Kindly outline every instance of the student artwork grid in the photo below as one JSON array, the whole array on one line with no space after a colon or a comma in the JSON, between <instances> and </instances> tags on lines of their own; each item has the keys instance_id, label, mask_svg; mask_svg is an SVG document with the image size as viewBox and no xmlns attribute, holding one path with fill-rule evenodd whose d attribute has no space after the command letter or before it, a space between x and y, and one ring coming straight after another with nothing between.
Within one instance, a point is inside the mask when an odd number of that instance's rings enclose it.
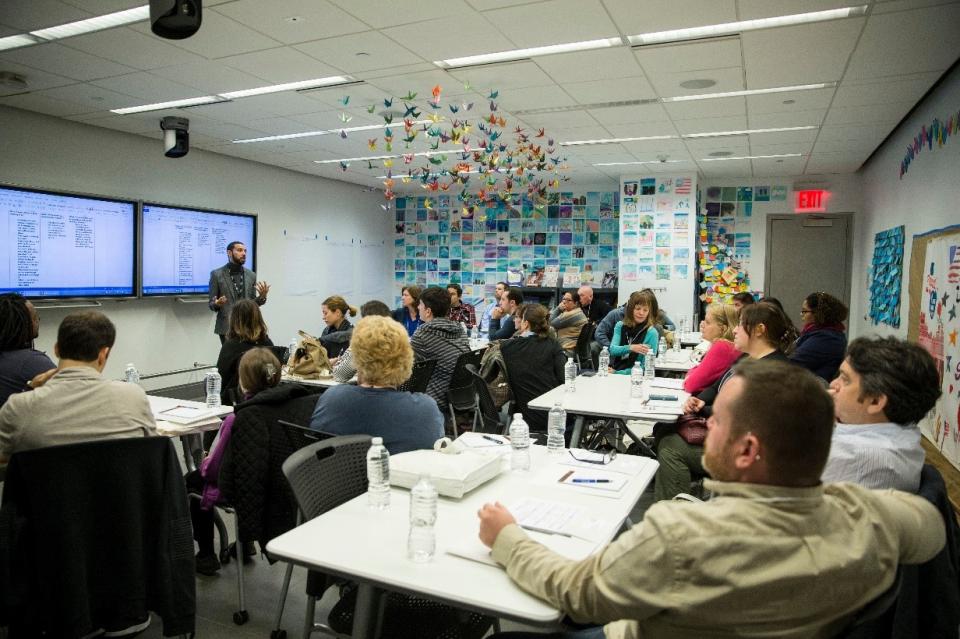
<instances>
[{"instance_id":1,"label":"student artwork grid","mask_svg":"<svg viewBox=\"0 0 960 639\"><path fill-rule=\"evenodd\" d=\"M904 248L905 227L901 226L876 233L872 264L870 274L870 309L869 316L874 325L882 323L898 328L900 323L901 283L903 272L902 268Z\"/></svg>"},{"instance_id":2,"label":"student artwork grid","mask_svg":"<svg viewBox=\"0 0 960 639\"><path fill-rule=\"evenodd\" d=\"M622 182L621 219L620 276L624 281L635 282L650 280L689 279L690 251L691 216L695 206L691 177L644 177L626 179Z\"/></svg>"},{"instance_id":3,"label":"student artwork grid","mask_svg":"<svg viewBox=\"0 0 960 639\"><path fill-rule=\"evenodd\" d=\"M395 200L395 293L398 299L403 285L443 286L454 281L462 286L464 299L472 301L489 297L497 281L508 281L508 272L521 272L524 280L537 271L556 271L561 278L600 286L605 274L618 269L619 199L616 191L566 192L549 194L545 206L517 193L505 202L470 209L462 207L455 196L399 197Z\"/></svg>"}]
</instances>

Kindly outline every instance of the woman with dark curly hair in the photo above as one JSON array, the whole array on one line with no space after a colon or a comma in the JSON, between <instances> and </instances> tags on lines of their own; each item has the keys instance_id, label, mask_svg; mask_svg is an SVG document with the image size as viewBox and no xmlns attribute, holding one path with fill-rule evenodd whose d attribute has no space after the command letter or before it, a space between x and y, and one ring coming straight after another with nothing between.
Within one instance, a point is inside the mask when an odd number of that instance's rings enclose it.
<instances>
[{"instance_id":1,"label":"woman with dark curly hair","mask_svg":"<svg viewBox=\"0 0 960 639\"><path fill-rule=\"evenodd\" d=\"M847 344L844 322L848 316L848 310L843 302L827 293L817 292L807 296L802 303L801 314L804 324L800 334L789 357L793 362L806 368L828 382L836 376L838 369L844 358Z\"/></svg>"}]
</instances>

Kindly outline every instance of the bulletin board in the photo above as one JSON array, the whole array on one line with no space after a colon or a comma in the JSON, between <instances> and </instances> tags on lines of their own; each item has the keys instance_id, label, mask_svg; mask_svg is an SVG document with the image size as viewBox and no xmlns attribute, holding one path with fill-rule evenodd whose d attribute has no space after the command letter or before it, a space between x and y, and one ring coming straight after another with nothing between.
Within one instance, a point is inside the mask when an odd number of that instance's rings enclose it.
<instances>
[{"instance_id":1,"label":"bulletin board","mask_svg":"<svg viewBox=\"0 0 960 639\"><path fill-rule=\"evenodd\" d=\"M934 357L941 380L941 395L933 411L920 425L923 433L952 465L960 469L960 349L958 345L960 332L960 225L914 236L910 263L908 339L921 345Z\"/></svg>"}]
</instances>

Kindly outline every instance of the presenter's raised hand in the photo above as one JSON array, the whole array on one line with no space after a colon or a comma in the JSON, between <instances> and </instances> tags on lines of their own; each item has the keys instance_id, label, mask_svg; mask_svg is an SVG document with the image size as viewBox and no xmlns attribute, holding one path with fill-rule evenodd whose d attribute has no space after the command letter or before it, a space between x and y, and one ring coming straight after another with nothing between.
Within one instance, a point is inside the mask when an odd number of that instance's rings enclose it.
<instances>
[{"instance_id":1,"label":"presenter's raised hand","mask_svg":"<svg viewBox=\"0 0 960 639\"><path fill-rule=\"evenodd\" d=\"M257 293L260 298L266 299L267 296L270 289L270 286L266 281L256 282L255 288Z\"/></svg>"},{"instance_id":2,"label":"presenter's raised hand","mask_svg":"<svg viewBox=\"0 0 960 639\"><path fill-rule=\"evenodd\" d=\"M213 302L216 307L221 307L227 303L227 297L225 296L222 296L215 298Z\"/></svg>"},{"instance_id":3,"label":"presenter's raised hand","mask_svg":"<svg viewBox=\"0 0 960 639\"><path fill-rule=\"evenodd\" d=\"M501 530L506 526L517 522L508 509L498 502L493 504L487 503L477 512L480 519L480 527L479 536L482 543L489 547L492 547Z\"/></svg>"}]
</instances>

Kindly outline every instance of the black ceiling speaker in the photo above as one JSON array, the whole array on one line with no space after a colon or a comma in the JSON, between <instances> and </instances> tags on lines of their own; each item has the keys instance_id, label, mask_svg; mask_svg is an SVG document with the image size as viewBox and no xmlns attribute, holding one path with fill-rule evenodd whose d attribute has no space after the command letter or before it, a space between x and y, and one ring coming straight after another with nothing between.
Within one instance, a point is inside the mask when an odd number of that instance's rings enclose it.
<instances>
[{"instance_id":1,"label":"black ceiling speaker","mask_svg":"<svg viewBox=\"0 0 960 639\"><path fill-rule=\"evenodd\" d=\"M193 35L199 30L202 20L202 0L150 0L150 12L151 28L154 34L167 39L184 39Z\"/></svg>"}]
</instances>

